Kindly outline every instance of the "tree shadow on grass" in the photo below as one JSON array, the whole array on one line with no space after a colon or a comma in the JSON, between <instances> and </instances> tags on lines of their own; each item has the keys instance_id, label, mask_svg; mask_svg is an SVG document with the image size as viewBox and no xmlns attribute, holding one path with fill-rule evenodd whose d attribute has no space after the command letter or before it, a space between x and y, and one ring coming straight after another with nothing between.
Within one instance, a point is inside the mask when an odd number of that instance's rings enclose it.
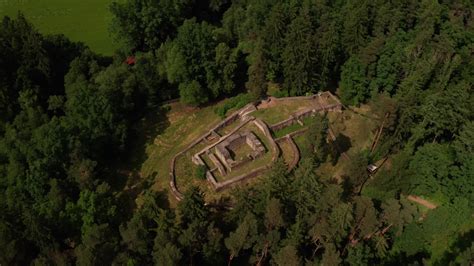
<instances>
[{"instance_id":1,"label":"tree shadow on grass","mask_svg":"<svg viewBox=\"0 0 474 266\"><path fill-rule=\"evenodd\" d=\"M148 159L148 155L146 153L146 149L148 145L152 145L154 140L159 134L163 133L165 129L169 127L170 125L167 115L170 109L167 107L160 107L148 111L144 117L134 126L130 136L128 157L127 160L129 164L133 170L140 170L142 163Z\"/></svg>"},{"instance_id":2,"label":"tree shadow on grass","mask_svg":"<svg viewBox=\"0 0 474 266\"><path fill-rule=\"evenodd\" d=\"M117 163L116 168L116 174L111 181L113 188L117 190L124 190L128 187L132 187L139 183L146 182L145 178L139 174L142 164L149 158L146 150L149 145L153 145L154 139L166 129L170 124L167 115L169 111L169 108L161 106L147 110L144 116L133 125L129 133L127 143L124 149L123 155Z\"/></svg>"},{"instance_id":3,"label":"tree shadow on grass","mask_svg":"<svg viewBox=\"0 0 474 266\"><path fill-rule=\"evenodd\" d=\"M346 152L352 147L351 140L349 137L343 134L339 133L336 137L336 139L330 142L331 161L332 165L335 165L338 161L342 153Z\"/></svg>"},{"instance_id":4,"label":"tree shadow on grass","mask_svg":"<svg viewBox=\"0 0 474 266\"><path fill-rule=\"evenodd\" d=\"M135 210L137 206L136 199L141 192L142 194L143 188L140 184L138 186L128 189L120 193L117 199L117 204L119 207L120 214L124 221L128 220L132 217ZM168 209L170 208L168 199L168 195L166 191L151 191L152 195L158 207L164 209Z\"/></svg>"},{"instance_id":5,"label":"tree shadow on grass","mask_svg":"<svg viewBox=\"0 0 474 266\"><path fill-rule=\"evenodd\" d=\"M458 256L462 253L470 248L474 243L474 230L471 230L463 234L459 234L457 239L451 246L450 250L445 252L442 258L433 265L447 265L451 262L455 261L457 256Z\"/></svg>"}]
</instances>

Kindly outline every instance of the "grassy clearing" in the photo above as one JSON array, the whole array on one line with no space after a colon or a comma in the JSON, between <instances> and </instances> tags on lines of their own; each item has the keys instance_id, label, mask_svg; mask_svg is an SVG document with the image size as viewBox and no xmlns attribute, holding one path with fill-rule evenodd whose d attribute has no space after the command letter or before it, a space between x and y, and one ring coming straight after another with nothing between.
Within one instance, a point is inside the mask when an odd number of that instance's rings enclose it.
<instances>
[{"instance_id":1,"label":"grassy clearing","mask_svg":"<svg viewBox=\"0 0 474 266\"><path fill-rule=\"evenodd\" d=\"M275 138L279 138L284 136L288 134L299 130L304 128L310 123L313 118L312 116L308 116L310 117L305 117L305 118L301 120L303 124L303 125L298 124L300 123L295 123L291 125L273 133L273 134Z\"/></svg>"},{"instance_id":2,"label":"grassy clearing","mask_svg":"<svg viewBox=\"0 0 474 266\"><path fill-rule=\"evenodd\" d=\"M286 141L280 141L278 144L279 147L282 152L281 156L283 156L283 158L286 164L290 164L293 160L294 158L294 154L292 149L289 143L285 140Z\"/></svg>"},{"instance_id":3,"label":"grassy clearing","mask_svg":"<svg viewBox=\"0 0 474 266\"><path fill-rule=\"evenodd\" d=\"M345 110L341 113L332 112L328 112L329 124L331 128L335 133L336 137L340 134L344 135L350 142L349 147L339 147L350 156L361 150L370 148L370 146L374 137L372 130L377 127L377 122L369 118L366 114L370 114L370 110L368 106L364 106L351 110ZM340 156L337 162L333 163L329 155L328 161L324 163L318 168L317 173L323 178L335 178L339 180L345 175L344 171L348 162L343 156ZM304 135L293 138L300 150L304 150L306 144L304 140ZM302 158L307 155L301 153ZM375 193L377 192L371 191L367 193Z\"/></svg>"},{"instance_id":4,"label":"grassy clearing","mask_svg":"<svg viewBox=\"0 0 474 266\"><path fill-rule=\"evenodd\" d=\"M349 140L348 147L344 147L340 143L336 143L340 150L345 152L350 156L364 149L369 149L374 137L372 130L377 126L376 122L366 116L366 114L370 114L370 109L367 105L353 110L345 110L341 113L331 112L328 113L328 117L330 122L330 126L337 138L340 134ZM335 164L329 161L322 164L318 170L320 175L327 178L335 178L339 180L346 174L345 171L348 160L341 155Z\"/></svg>"},{"instance_id":5,"label":"grassy clearing","mask_svg":"<svg viewBox=\"0 0 474 266\"><path fill-rule=\"evenodd\" d=\"M224 127L218 130L217 131L218 134L222 136L229 134L229 133L241 124L241 120L239 119Z\"/></svg>"},{"instance_id":6,"label":"grassy clearing","mask_svg":"<svg viewBox=\"0 0 474 266\"><path fill-rule=\"evenodd\" d=\"M374 137L374 130L379 126L376 121L367 116L370 112L370 107L366 105L359 108L355 108L352 110L345 110L341 113L329 112L328 117L330 121L330 125L336 136L341 134L350 138L350 147L348 151L349 155L364 149L369 149Z\"/></svg>"},{"instance_id":7,"label":"grassy clearing","mask_svg":"<svg viewBox=\"0 0 474 266\"><path fill-rule=\"evenodd\" d=\"M198 166L192 162L191 157L195 152L196 150L192 149L192 150L177 158L175 166L176 185L181 192L185 192L189 187L194 186L200 186L207 185L206 179L202 179L197 177L196 173L198 168Z\"/></svg>"},{"instance_id":8,"label":"grassy clearing","mask_svg":"<svg viewBox=\"0 0 474 266\"><path fill-rule=\"evenodd\" d=\"M163 127L155 136L154 141L147 143L143 162L138 169L141 177L154 179L153 190L167 191L169 179L169 164L172 157L182 150L198 137L200 137L222 119L214 112L214 108L225 103L221 102L215 105L199 109L186 107L178 102L169 105L170 110L164 115ZM350 110L346 110L341 114L328 112L331 126L336 134L342 133L351 139L351 146L348 150L348 154L357 149L370 147L373 136L371 129L377 127L375 122ZM205 192L207 200L217 200L227 197L231 194L231 190L225 190L216 194L206 181L195 177L194 172L195 166L189 157L210 143L204 142L184 156L180 156L176 162L177 170L177 186L183 193L190 184L197 185ZM268 140L263 134L253 123L249 123L240 130L249 130L255 133L267 149L266 155L253 162L249 163L225 178L229 178L268 163L271 158L270 146ZM330 162L323 164L319 170L322 177L332 177L343 174L344 165L346 160L341 157L335 165ZM284 159L288 162L292 160L293 153L288 152L289 146L285 142L280 146L284 153ZM293 138L301 151L305 149L304 135ZM262 180L266 174L244 183L236 186L246 186ZM359 112L371 112L366 106L355 110ZM175 204L174 198L168 192L169 197L172 201L171 205ZM205 163L210 163L209 159L204 156Z\"/></svg>"},{"instance_id":9,"label":"grassy clearing","mask_svg":"<svg viewBox=\"0 0 474 266\"><path fill-rule=\"evenodd\" d=\"M303 125L302 127L299 123L295 123L278 131L274 132L274 134L273 134L275 138L279 138L284 136L290 133L294 132L303 128L305 127Z\"/></svg>"},{"instance_id":10,"label":"grassy clearing","mask_svg":"<svg viewBox=\"0 0 474 266\"><path fill-rule=\"evenodd\" d=\"M261 119L270 125L274 124L281 121L289 118L291 114L308 108L313 106L315 102L308 100L294 100L296 101L282 102L278 102L278 104L267 108L258 110L252 113L251 115Z\"/></svg>"},{"instance_id":11,"label":"grassy clearing","mask_svg":"<svg viewBox=\"0 0 474 266\"><path fill-rule=\"evenodd\" d=\"M214 106L206 107L198 110L194 108L190 108L185 106L180 103L174 103L169 105L170 110L166 115L166 122L168 125L165 129L158 133L153 143L148 144L145 151L146 157L139 171L142 177L155 176L155 182L152 188L159 191L168 190L169 174L169 163L173 156L182 150L195 139L202 135L220 120L219 116L215 114L213 110ZM169 197L174 203L174 198L171 196ZM187 160L192 163L190 159Z\"/></svg>"},{"instance_id":12,"label":"grassy clearing","mask_svg":"<svg viewBox=\"0 0 474 266\"><path fill-rule=\"evenodd\" d=\"M4 0L0 2L0 14L2 17L6 15L13 17L20 11L24 14L29 21L42 33L47 34L64 34L72 40L84 42L96 52L111 56L113 52L119 45L115 43L109 34L108 29L113 15L109 12L108 7L113 0Z\"/></svg>"},{"instance_id":13,"label":"grassy clearing","mask_svg":"<svg viewBox=\"0 0 474 266\"><path fill-rule=\"evenodd\" d=\"M266 109L261 109L256 111L252 113L252 116L259 118L266 122L267 124L271 125L283 120L288 119L291 113L294 113L289 110L282 110L280 111L274 108L268 108Z\"/></svg>"},{"instance_id":14,"label":"grassy clearing","mask_svg":"<svg viewBox=\"0 0 474 266\"><path fill-rule=\"evenodd\" d=\"M295 143L298 147L300 150L304 149L304 148L306 144L305 140L305 136L304 135L300 135L300 136L293 137L293 139Z\"/></svg>"}]
</instances>

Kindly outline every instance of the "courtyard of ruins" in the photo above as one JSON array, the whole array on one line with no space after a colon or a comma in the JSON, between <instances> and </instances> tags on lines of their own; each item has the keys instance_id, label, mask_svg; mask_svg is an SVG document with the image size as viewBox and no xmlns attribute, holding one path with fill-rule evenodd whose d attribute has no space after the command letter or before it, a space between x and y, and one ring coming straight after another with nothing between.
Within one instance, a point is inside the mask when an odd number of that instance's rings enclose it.
<instances>
[{"instance_id":1,"label":"courtyard of ruins","mask_svg":"<svg viewBox=\"0 0 474 266\"><path fill-rule=\"evenodd\" d=\"M319 113L330 112L341 112L342 105L338 99L329 92L323 92L311 96L276 98L271 97L256 103L251 103L232 113L214 126L210 126L208 131L203 135L197 138L189 145L172 157L169 165L170 175L169 183L173 196L180 201L183 197L180 180L185 176L191 174L188 169L198 167L205 168L205 177L211 189L218 192L245 181L259 176L267 172L279 157L284 157L289 170L296 166L300 157L299 150L293 139L306 131L306 126L313 116ZM183 167L178 167L178 163Z\"/></svg>"}]
</instances>

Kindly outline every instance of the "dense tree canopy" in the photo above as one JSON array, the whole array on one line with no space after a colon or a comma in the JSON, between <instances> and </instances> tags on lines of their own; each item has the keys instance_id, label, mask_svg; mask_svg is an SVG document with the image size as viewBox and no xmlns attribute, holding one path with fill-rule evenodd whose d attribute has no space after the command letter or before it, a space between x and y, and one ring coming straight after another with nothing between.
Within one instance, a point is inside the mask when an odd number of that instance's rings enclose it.
<instances>
[{"instance_id":1,"label":"dense tree canopy","mask_svg":"<svg viewBox=\"0 0 474 266\"><path fill-rule=\"evenodd\" d=\"M112 22L111 31L123 46L111 58L98 55L82 44L72 42L62 35L42 35L20 14L15 18L3 17L0 32L0 265L154 265L247 265L419 265L466 265L473 262L474 164L474 85L474 15L472 2L459 0L334 1L266 0L258 1L127 0L111 3ZM323 163L338 161L341 151L333 152L339 140L328 141L329 117L323 116L314 119L304 136L303 158L295 169L289 173L282 159L276 162L265 183L235 190L229 200L233 208L222 208L206 203L203 192L197 187L188 188L184 199L175 207L168 206L166 196L145 188L136 207L124 207L136 198L131 191L123 191L119 164L126 163L134 137L133 126L164 101L178 97L185 104L199 107L219 99L240 94L222 113L242 103L266 97L271 86L273 96L300 95L328 90L338 94L347 108L367 104L384 125L379 147L372 151L358 150L341 171L340 179L327 177L320 168ZM416 207L405 197L412 194L433 198L439 207L429 211ZM390 167L371 179L366 165L390 157Z\"/></svg>"}]
</instances>

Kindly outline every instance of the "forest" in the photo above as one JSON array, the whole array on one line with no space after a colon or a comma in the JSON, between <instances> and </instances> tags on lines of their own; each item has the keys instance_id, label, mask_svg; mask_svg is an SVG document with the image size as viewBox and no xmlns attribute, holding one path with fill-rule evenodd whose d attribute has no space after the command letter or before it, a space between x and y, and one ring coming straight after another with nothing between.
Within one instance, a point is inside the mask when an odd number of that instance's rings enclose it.
<instances>
[{"instance_id":1,"label":"forest","mask_svg":"<svg viewBox=\"0 0 474 266\"><path fill-rule=\"evenodd\" d=\"M112 3L109 8L113 17L109 32L123 44L112 56L99 55L82 43L69 41L64 35L41 35L23 14L2 18L0 32L0 265L471 265L474 261L474 8L470 0L202 0L127 0ZM346 107L372 104L375 112L388 119L375 154L362 149L349 165L343 183L317 175L320 164L332 158L326 141L327 119L319 116L304 137L306 156L293 171L287 172L283 162L275 163L267 180L258 186L234 189L231 208L205 203L203 192L197 187L187 190L184 199L174 207L161 192L146 188L141 205L132 210L124 207L132 196L122 191L119 167L130 162L129 154L137 134L134 125L144 117L161 109L162 102L179 98L182 103L199 109L226 98L237 97L235 101L256 101L266 97L270 85L277 88L276 96L297 96L329 90L336 93ZM366 165L390 155L391 168L380 172L370 185L374 193L361 193L368 177ZM439 206L425 213L405 196L416 195L438 200Z\"/></svg>"}]
</instances>

